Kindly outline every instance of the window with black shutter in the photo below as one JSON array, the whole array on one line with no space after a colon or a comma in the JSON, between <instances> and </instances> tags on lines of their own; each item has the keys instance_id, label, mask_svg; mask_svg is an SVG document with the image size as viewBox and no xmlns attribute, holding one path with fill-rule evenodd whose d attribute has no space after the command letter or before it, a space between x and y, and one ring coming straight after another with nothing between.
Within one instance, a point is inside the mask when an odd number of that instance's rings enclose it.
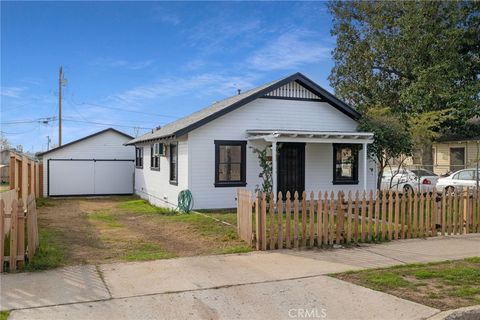
<instances>
[{"instance_id":1,"label":"window with black shutter","mask_svg":"<svg viewBox=\"0 0 480 320\"><path fill-rule=\"evenodd\" d=\"M143 147L136 147L135 149L136 153L135 162L135 166L138 168L143 168Z\"/></svg>"},{"instance_id":2,"label":"window with black shutter","mask_svg":"<svg viewBox=\"0 0 480 320\"><path fill-rule=\"evenodd\" d=\"M246 186L246 141L236 141L224 140L220 141L216 140L215 143L215 187L223 187Z\"/></svg>"},{"instance_id":3,"label":"window with black shutter","mask_svg":"<svg viewBox=\"0 0 480 320\"><path fill-rule=\"evenodd\" d=\"M341 144L333 144L333 184L358 184L358 154L360 149L359 145Z\"/></svg>"},{"instance_id":4,"label":"window with black shutter","mask_svg":"<svg viewBox=\"0 0 480 320\"><path fill-rule=\"evenodd\" d=\"M163 144L158 143L154 143L156 144L151 145L150 168L153 170L160 170L160 154L163 153Z\"/></svg>"},{"instance_id":5,"label":"window with black shutter","mask_svg":"<svg viewBox=\"0 0 480 320\"><path fill-rule=\"evenodd\" d=\"M169 177L170 183L176 185L178 182L178 147L177 143L173 144L174 143L170 144L170 155L169 153L170 158L169 163L170 161L170 172Z\"/></svg>"}]
</instances>

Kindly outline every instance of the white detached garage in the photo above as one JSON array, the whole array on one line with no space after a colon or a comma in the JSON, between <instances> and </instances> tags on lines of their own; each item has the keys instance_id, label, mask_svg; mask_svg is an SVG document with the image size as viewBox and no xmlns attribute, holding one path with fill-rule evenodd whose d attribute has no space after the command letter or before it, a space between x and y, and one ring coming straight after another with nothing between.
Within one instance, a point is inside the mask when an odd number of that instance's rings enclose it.
<instances>
[{"instance_id":1,"label":"white detached garage","mask_svg":"<svg viewBox=\"0 0 480 320\"><path fill-rule=\"evenodd\" d=\"M131 140L130 136L111 127L80 139L42 153L44 172L44 196L76 196L99 195L132 194L134 189L134 169L135 147L123 145Z\"/></svg>"}]
</instances>

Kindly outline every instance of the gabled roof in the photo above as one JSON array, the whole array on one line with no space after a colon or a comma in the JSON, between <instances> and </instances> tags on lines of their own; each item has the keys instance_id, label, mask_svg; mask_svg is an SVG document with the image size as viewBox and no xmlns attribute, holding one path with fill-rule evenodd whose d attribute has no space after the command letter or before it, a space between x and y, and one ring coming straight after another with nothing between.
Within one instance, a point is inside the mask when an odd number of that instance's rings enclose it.
<instances>
[{"instance_id":1,"label":"gabled roof","mask_svg":"<svg viewBox=\"0 0 480 320\"><path fill-rule=\"evenodd\" d=\"M125 136L126 138L133 139L133 137L125 133L120 131L113 128L108 128L103 130L102 130L74 141L68 143L41 153L38 153L37 156L42 156L49 153L59 150L77 143L88 139L102 134L111 131L121 135Z\"/></svg>"},{"instance_id":2,"label":"gabled roof","mask_svg":"<svg viewBox=\"0 0 480 320\"><path fill-rule=\"evenodd\" d=\"M361 115L354 109L300 73L296 73L289 76L263 85L215 103L207 107L166 125L155 131L143 135L128 142L127 145L132 145L137 143L144 142L171 137L180 136L185 134L217 118L242 106L256 99L264 96L268 93L289 83L295 81L314 93L323 100L329 103L343 113L355 120L360 119Z\"/></svg>"}]
</instances>

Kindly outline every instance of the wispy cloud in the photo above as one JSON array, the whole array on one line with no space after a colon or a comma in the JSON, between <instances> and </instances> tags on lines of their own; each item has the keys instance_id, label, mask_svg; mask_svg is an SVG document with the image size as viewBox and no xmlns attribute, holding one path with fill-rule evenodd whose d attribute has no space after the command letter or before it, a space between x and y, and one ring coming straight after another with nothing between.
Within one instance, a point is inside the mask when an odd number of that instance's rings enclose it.
<instances>
[{"instance_id":1,"label":"wispy cloud","mask_svg":"<svg viewBox=\"0 0 480 320\"><path fill-rule=\"evenodd\" d=\"M330 55L331 48L322 43L321 37L317 34L313 32L302 30L297 31L291 31L281 35L264 47L253 53L247 60L249 67L256 70L263 71L282 70L296 68L302 65L328 59Z\"/></svg>"},{"instance_id":2,"label":"wispy cloud","mask_svg":"<svg viewBox=\"0 0 480 320\"><path fill-rule=\"evenodd\" d=\"M256 76L254 75L234 76L206 73L187 77L173 77L165 78L157 82L146 85L136 87L119 94L110 97L110 100L129 105L136 104L157 99L174 97L188 94L194 96L205 96L210 95L225 96L234 95L236 88L249 88L253 86L253 82Z\"/></svg>"},{"instance_id":3,"label":"wispy cloud","mask_svg":"<svg viewBox=\"0 0 480 320\"><path fill-rule=\"evenodd\" d=\"M1 87L1 96L5 97L14 98L20 98L22 94L26 89L25 87Z\"/></svg>"},{"instance_id":4,"label":"wispy cloud","mask_svg":"<svg viewBox=\"0 0 480 320\"><path fill-rule=\"evenodd\" d=\"M115 68L123 68L133 70L138 70L143 69L153 64L154 60L150 59L141 61L135 61L135 62L122 59L104 58L99 58L92 62L91 64L97 66Z\"/></svg>"},{"instance_id":5,"label":"wispy cloud","mask_svg":"<svg viewBox=\"0 0 480 320\"><path fill-rule=\"evenodd\" d=\"M258 32L262 32L262 20L254 17L240 18L229 13L225 15L217 17L199 22L196 26L188 30L188 45L195 47L203 53L217 52L228 50L232 50L251 45L258 34Z\"/></svg>"}]
</instances>

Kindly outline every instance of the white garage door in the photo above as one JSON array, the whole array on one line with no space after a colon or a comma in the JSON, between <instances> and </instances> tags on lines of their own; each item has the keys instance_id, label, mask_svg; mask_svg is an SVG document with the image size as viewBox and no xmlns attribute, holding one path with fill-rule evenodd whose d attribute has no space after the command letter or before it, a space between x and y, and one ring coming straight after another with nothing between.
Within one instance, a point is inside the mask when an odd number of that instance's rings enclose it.
<instances>
[{"instance_id":1,"label":"white garage door","mask_svg":"<svg viewBox=\"0 0 480 320\"><path fill-rule=\"evenodd\" d=\"M133 194L133 183L134 165L132 160L62 160L50 159L48 166L48 192L50 196L87 195L129 194Z\"/></svg>"}]
</instances>

